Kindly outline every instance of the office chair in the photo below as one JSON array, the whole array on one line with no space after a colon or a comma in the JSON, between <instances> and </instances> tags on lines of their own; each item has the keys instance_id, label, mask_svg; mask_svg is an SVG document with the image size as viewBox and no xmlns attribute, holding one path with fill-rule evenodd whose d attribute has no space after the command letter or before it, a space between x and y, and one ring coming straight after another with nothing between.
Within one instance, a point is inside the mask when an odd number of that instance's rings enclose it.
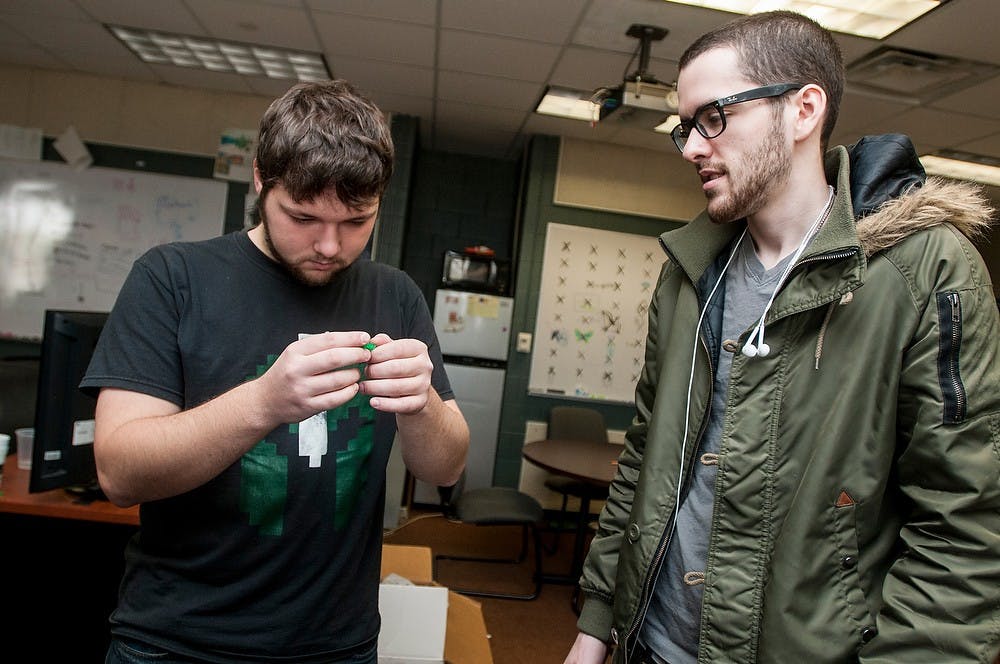
<instances>
[{"instance_id":1,"label":"office chair","mask_svg":"<svg viewBox=\"0 0 1000 664\"><path fill-rule=\"evenodd\" d=\"M511 564L521 564L531 546L534 551L533 590L522 593L511 593L465 588L450 588L454 591L466 595L506 599L529 600L536 598L540 592L542 583L542 548L538 526L543 521L544 513L542 506L536 499L515 489L504 487L489 487L461 491L461 480L457 486L439 489L445 516L451 520L483 527L500 526L520 526L522 538L520 553L514 558L490 558L439 554L434 557L435 567L438 560L451 560Z\"/></svg>"},{"instance_id":2,"label":"office chair","mask_svg":"<svg viewBox=\"0 0 1000 664\"><path fill-rule=\"evenodd\" d=\"M557 406L550 409L547 435L547 439L560 439L608 442L606 425L602 414L595 409L575 406ZM562 501L556 530L563 529L567 523L568 509L568 500L570 496L578 498L588 497L592 500L605 500L609 489L564 476L550 475L544 480L544 486L562 495ZM557 540L545 550L551 553L556 549Z\"/></svg>"}]
</instances>

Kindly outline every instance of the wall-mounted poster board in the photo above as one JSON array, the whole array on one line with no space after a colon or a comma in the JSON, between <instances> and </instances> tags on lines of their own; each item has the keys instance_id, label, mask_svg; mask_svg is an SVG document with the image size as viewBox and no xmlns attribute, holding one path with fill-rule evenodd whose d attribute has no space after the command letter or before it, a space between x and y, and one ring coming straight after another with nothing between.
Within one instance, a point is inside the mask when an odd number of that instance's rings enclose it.
<instances>
[{"instance_id":1,"label":"wall-mounted poster board","mask_svg":"<svg viewBox=\"0 0 1000 664\"><path fill-rule=\"evenodd\" d=\"M227 195L227 183L209 179L95 167L78 172L59 162L0 159L0 337L38 340L41 336L45 309L110 311L133 261L152 246L170 241L207 239L223 233Z\"/></svg>"},{"instance_id":2,"label":"wall-mounted poster board","mask_svg":"<svg viewBox=\"0 0 1000 664\"><path fill-rule=\"evenodd\" d=\"M528 392L538 395L632 403L643 360L648 320L648 305L665 256L655 237L550 223L547 231Z\"/></svg>"}]
</instances>

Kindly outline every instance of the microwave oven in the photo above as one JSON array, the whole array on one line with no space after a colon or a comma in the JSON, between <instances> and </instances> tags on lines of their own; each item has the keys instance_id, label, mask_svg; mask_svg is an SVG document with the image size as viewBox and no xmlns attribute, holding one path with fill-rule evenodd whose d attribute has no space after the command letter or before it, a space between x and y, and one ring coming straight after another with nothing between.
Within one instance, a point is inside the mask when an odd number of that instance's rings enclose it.
<instances>
[{"instance_id":1,"label":"microwave oven","mask_svg":"<svg viewBox=\"0 0 1000 664\"><path fill-rule=\"evenodd\" d=\"M449 250L445 252L441 283L443 287L448 288L504 295L508 288L510 266L508 261L496 259L492 256L466 253Z\"/></svg>"}]
</instances>

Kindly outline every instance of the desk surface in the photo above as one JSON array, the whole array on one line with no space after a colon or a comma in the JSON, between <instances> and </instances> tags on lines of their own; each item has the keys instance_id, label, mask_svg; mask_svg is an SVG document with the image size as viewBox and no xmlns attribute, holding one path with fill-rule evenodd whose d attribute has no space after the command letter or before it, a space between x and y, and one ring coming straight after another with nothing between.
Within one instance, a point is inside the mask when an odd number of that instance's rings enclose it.
<instances>
[{"instance_id":1,"label":"desk surface","mask_svg":"<svg viewBox=\"0 0 1000 664\"><path fill-rule=\"evenodd\" d=\"M622 445L589 441L548 439L525 444L522 450L524 458L548 471L601 486L608 486L616 474L618 457L624 449Z\"/></svg>"},{"instance_id":2,"label":"desk surface","mask_svg":"<svg viewBox=\"0 0 1000 664\"><path fill-rule=\"evenodd\" d=\"M35 493L28 492L30 471L17 468L16 456L12 455L5 460L2 471L2 483L0 483L0 512L130 525L139 525L139 507L121 508L105 500L99 500L88 503L83 503L73 496L61 489Z\"/></svg>"}]
</instances>

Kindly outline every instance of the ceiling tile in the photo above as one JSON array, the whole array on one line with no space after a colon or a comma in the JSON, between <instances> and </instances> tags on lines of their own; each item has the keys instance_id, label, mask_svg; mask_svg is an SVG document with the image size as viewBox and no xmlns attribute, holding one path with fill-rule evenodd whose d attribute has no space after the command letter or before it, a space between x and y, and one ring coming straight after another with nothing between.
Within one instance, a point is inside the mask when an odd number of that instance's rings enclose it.
<instances>
[{"instance_id":1,"label":"ceiling tile","mask_svg":"<svg viewBox=\"0 0 1000 664\"><path fill-rule=\"evenodd\" d=\"M900 115L894 120L899 132L909 134L918 133L927 143L945 147L964 143L1000 132L1000 120L988 120L967 115L960 115L955 113L922 108L916 108Z\"/></svg>"},{"instance_id":2,"label":"ceiling tile","mask_svg":"<svg viewBox=\"0 0 1000 664\"><path fill-rule=\"evenodd\" d=\"M78 53L73 56L72 68L81 72L93 73L105 76L135 80L158 81L158 77L149 66L131 53L126 51L120 55L112 55L100 53Z\"/></svg>"},{"instance_id":3,"label":"ceiling tile","mask_svg":"<svg viewBox=\"0 0 1000 664\"><path fill-rule=\"evenodd\" d=\"M305 10L300 6L288 7L247 0L199 0L187 4L200 22L205 26L210 35L218 39L283 47L314 52L320 49L313 26Z\"/></svg>"},{"instance_id":4,"label":"ceiling tile","mask_svg":"<svg viewBox=\"0 0 1000 664\"><path fill-rule=\"evenodd\" d=\"M397 94L386 92L372 92L371 97L378 107L386 113L397 113L421 118L421 126L430 127L433 113L434 102L432 98Z\"/></svg>"},{"instance_id":5,"label":"ceiling tile","mask_svg":"<svg viewBox=\"0 0 1000 664\"><path fill-rule=\"evenodd\" d=\"M554 44L563 44L569 40L571 32L579 20L581 12L587 4L585 0L509 0L503 3L492 0L442 0L441 27L480 32L500 36L531 40Z\"/></svg>"},{"instance_id":6,"label":"ceiling tile","mask_svg":"<svg viewBox=\"0 0 1000 664\"><path fill-rule=\"evenodd\" d=\"M358 58L386 61L428 67L434 67L435 33L433 28L409 24L376 20L347 15L315 12L314 18L323 46L323 50L331 56L350 56Z\"/></svg>"},{"instance_id":7,"label":"ceiling tile","mask_svg":"<svg viewBox=\"0 0 1000 664\"><path fill-rule=\"evenodd\" d=\"M55 57L47 51L39 47L29 44L14 44L0 40L0 62L28 67L37 67L49 69L63 69L68 68L68 64L64 61Z\"/></svg>"},{"instance_id":8,"label":"ceiling tile","mask_svg":"<svg viewBox=\"0 0 1000 664\"><path fill-rule=\"evenodd\" d=\"M862 132L864 128L874 122L885 120L891 120L913 109L913 106L884 98L863 93L854 92L848 87L843 96L837 122L837 130L856 133Z\"/></svg>"},{"instance_id":9,"label":"ceiling tile","mask_svg":"<svg viewBox=\"0 0 1000 664\"><path fill-rule=\"evenodd\" d=\"M956 144L956 149L975 154L984 155L1000 159L1000 132L989 136L965 143Z\"/></svg>"},{"instance_id":10,"label":"ceiling tile","mask_svg":"<svg viewBox=\"0 0 1000 664\"><path fill-rule=\"evenodd\" d=\"M734 14L690 6L668 3L661 0L603 0L591 4L573 40L574 44L584 46L618 51L631 54L637 50L640 40L625 35L631 24L651 25L667 29L668 33L663 40L652 42L650 49L652 56L677 62L685 49L703 33L733 18Z\"/></svg>"},{"instance_id":11,"label":"ceiling tile","mask_svg":"<svg viewBox=\"0 0 1000 664\"><path fill-rule=\"evenodd\" d=\"M437 91L440 99L450 101L468 101L478 104L510 109L521 109L534 108L543 93L544 86L536 82L526 82L459 72L444 71L438 76Z\"/></svg>"},{"instance_id":12,"label":"ceiling tile","mask_svg":"<svg viewBox=\"0 0 1000 664\"><path fill-rule=\"evenodd\" d=\"M930 106L937 109L954 111L982 117L996 117L996 112L1000 107L1000 74L990 79L969 87L957 93L929 102Z\"/></svg>"},{"instance_id":13,"label":"ceiling tile","mask_svg":"<svg viewBox=\"0 0 1000 664\"><path fill-rule=\"evenodd\" d=\"M996 45L995 31L1000 23L1000 4L994 0L957 0L942 5L883 40L889 45L927 52L1000 65L1000 50Z\"/></svg>"},{"instance_id":14,"label":"ceiling tile","mask_svg":"<svg viewBox=\"0 0 1000 664\"><path fill-rule=\"evenodd\" d=\"M367 91L382 91L415 96L432 97L434 93L434 71L430 68L383 62L338 56L329 63L335 77L345 79Z\"/></svg>"},{"instance_id":15,"label":"ceiling tile","mask_svg":"<svg viewBox=\"0 0 1000 664\"><path fill-rule=\"evenodd\" d=\"M205 31L198 22L182 0L158 0L154 2L135 2L135 0L75 0L82 8L99 21L107 23L144 28L195 36L205 36Z\"/></svg>"},{"instance_id":16,"label":"ceiling tile","mask_svg":"<svg viewBox=\"0 0 1000 664\"><path fill-rule=\"evenodd\" d=\"M397 21L415 23L426 25L434 25L436 20L438 0L380 0L376 2L369 0L305 0L306 4L316 11L341 13Z\"/></svg>"},{"instance_id":17,"label":"ceiling tile","mask_svg":"<svg viewBox=\"0 0 1000 664\"><path fill-rule=\"evenodd\" d=\"M251 88L243 76L233 73L208 71L203 69L166 65L150 65L151 69L159 76L162 81L171 84L213 90L247 93L251 92Z\"/></svg>"},{"instance_id":18,"label":"ceiling tile","mask_svg":"<svg viewBox=\"0 0 1000 664\"><path fill-rule=\"evenodd\" d=\"M76 53L108 51L120 55L129 51L99 23L79 20L66 20L48 17L20 14L4 16L7 25L34 43L51 51L69 56Z\"/></svg>"},{"instance_id":19,"label":"ceiling tile","mask_svg":"<svg viewBox=\"0 0 1000 664\"><path fill-rule=\"evenodd\" d=\"M604 86L613 86L621 83L625 75L635 70L635 63L630 63L628 55L612 51L588 49L577 47L568 47L562 54L551 77L551 84L584 90L592 90ZM649 71L659 79L673 81L677 66L671 66L669 72L657 65L650 67Z\"/></svg>"},{"instance_id":20,"label":"ceiling tile","mask_svg":"<svg viewBox=\"0 0 1000 664\"><path fill-rule=\"evenodd\" d=\"M439 101L436 106L436 122L461 127L469 127L470 131L487 130L493 128L503 131L518 132L526 117L526 112L467 103L448 101Z\"/></svg>"},{"instance_id":21,"label":"ceiling tile","mask_svg":"<svg viewBox=\"0 0 1000 664\"><path fill-rule=\"evenodd\" d=\"M71 0L4 0L0 7L0 14L17 14L35 16L55 17L63 19L86 20L88 16Z\"/></svg>"},{"instance_id":22,"label":"ceiling tile","mask_svg":"<svg viewBox=\"0 0 1000 664\"><path fill-rule=\"evenodd\" d=\"M560 51L558 47L539 43L452 30L442 30L439 54L439 66L445 70L461 71L536 82L544 81L552 69Z\"/></svg>"}]
</instances>

